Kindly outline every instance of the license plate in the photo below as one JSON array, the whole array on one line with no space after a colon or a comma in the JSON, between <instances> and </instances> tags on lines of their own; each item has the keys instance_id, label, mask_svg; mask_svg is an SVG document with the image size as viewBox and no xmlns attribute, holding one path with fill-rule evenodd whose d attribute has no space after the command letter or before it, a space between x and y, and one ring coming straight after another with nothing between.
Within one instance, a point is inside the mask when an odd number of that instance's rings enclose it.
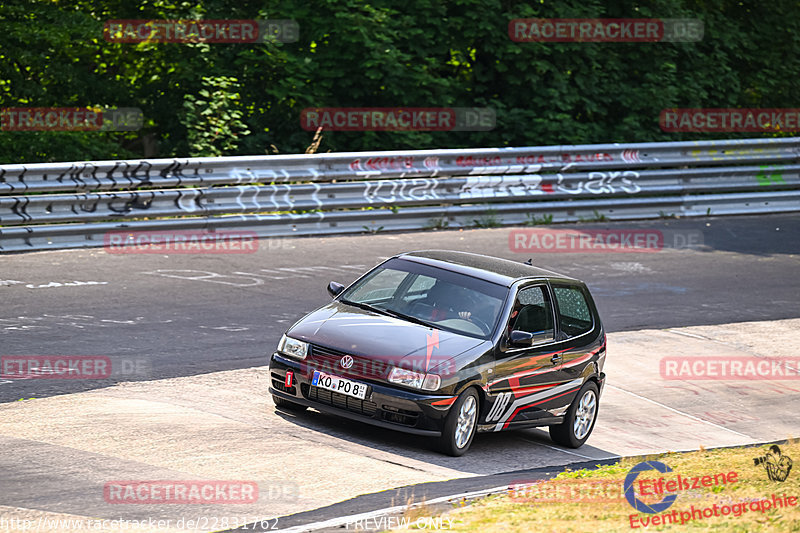
<instances>
[{"instance_id":1,"label":"license plate","mask_svg":"<svg viewBox=\"0 0 800 533\"><path fill-rule=\"evenodd\" d=\"M312 385L324 389L354 397L363 400L367 393L368 385L318 371L315 371L312 380Z\"/></svg>"}]
</instances>

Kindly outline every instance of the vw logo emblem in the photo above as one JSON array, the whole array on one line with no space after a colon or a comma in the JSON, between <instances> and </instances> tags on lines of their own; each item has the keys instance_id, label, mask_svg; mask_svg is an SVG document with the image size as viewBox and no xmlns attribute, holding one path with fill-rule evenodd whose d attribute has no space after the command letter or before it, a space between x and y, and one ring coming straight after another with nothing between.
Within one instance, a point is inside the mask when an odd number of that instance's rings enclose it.
<instances>
[{"instance_id":1,"label":"vw logo emblem","mask_svg":"<svg viewBox=\"0 0 800 533\"><path fill-rule=\"evenodd\" d=\"M349 355L345 355L340 361L341 368L342 367L346 369L347 369L351 368L354 362L353 358Z\"/></svg>"}]
</instances>

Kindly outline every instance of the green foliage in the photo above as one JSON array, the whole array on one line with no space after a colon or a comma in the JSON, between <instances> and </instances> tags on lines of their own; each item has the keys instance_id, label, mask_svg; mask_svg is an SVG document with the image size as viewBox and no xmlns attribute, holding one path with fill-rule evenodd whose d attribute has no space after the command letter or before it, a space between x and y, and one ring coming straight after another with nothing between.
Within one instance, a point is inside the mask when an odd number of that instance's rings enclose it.
<instances>
[{"instance_id":1,"label":"green foliage","mask_svg":"<svg viewBox=\"0 0 800 533\"><path fill-rule=\"evenodd\" d=\"M475 227L480 228L489 228L498 227L502 224L498 219L496 209L488 208L479 218L473 220Z\"/></svg>"},{"instance_id":2,"label":"green foliage","mask_svg":"<svg viewBox=\"0 0 800 533\"><path fill-rule=\"evenodd\" d=\"M428 223L426 224L425 229L441 230L449 227L449 221L446 216L441 216L443 217L438 217L429 219Z\"/></svg>"},{"instance_id":3,"label":"green foliage","mask_svg":"<svg viewBox=\"0 0 800 533\"><path fill-rule=\"evenodd\" d=\"M723 0L652 0L648 2L586 0L536 1L461 0L450 2L415 0L409 2L340 0L263 2L222 0L128 2L120 0L13 0L0 4L0 107L120 106L141 108L146 122L137 132L0 132L0 163L222 154L303 153L315 134L300 128L300 113L307 107L490 107L496 111L497 127L489 132L325 132L318 152L683 140L751 137L755 134L666 133L657 125L660 111L667 108L796 107L800 94L795 74L800 68L800 22L796 0L762 2ZM511 18L533 18L699 18L705 22L705 38L698 43L517 43L507 36ZM294 19L300 24L299 42L238 44L115 43L103 39L103 23L112 19Z\"/></svg>"},{"instance_id":4,"label":"green foliage","mask_svg":"<svg viewBox=\"0 0 800 533\"><path fill-rule=\"evenodd\" d=\"M538 217L534 214L528 213L526 217L525 225L529 226L544 225L552 224L553 220L553 214L545 214L541 216L543 217Z\"/></svg>"},{"instance_id":5,"label":"green foliage","mask_svg":"<svg viewBox=\"0 0 800 533\"><path fill-rule=\"evenodd\" d=\"M607 221L607 217L599 212L598 210L593 210L593 216L588 218L582 217L578 217L580 222L600 222Z\"/></svg>"},{"instance_id":6,"label":"green foliage","mask_svg":"<svg viewBox=\"0 0 800 533\"><path fill-rule=\"evenodd\" d=\"M251 133L242 121L243 113L239 108L241 104L239 92L235 92L238 84L236 78L228 77L203 77L203 88L199 92L200 99L193 95L186 95L184 103L185 114L182 120L188 132L189 156L221 156L235 151L240 137Z\"/></svg>"}]
</instances>

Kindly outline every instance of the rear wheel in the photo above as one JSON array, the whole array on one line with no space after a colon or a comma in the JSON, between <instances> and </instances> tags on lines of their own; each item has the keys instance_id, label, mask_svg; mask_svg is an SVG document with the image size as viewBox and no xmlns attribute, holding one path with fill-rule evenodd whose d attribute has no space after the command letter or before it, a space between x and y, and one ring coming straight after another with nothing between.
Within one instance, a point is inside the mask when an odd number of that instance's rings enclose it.
<instances>
[{"instance_id":1,"label":"rear wheel","mask_svg":"<svg viewBox=\"0 0 800 533\"><path fill-rule=\"evenodd\" d=\"M568 410L563 424L549 426L549 432L552 440L556 443L569 448L577 448L583 445L592 432L598 412L599 395L597 385L592 381L588 381L580 390L573 403Z\"/></svg>"},{"instance_id":2,"label":"rear wheel","mask_svg":"<svg viewBox=\"0 0 800 533\"><path fill-rule=\"evenodd\" d=\"M468 450L476 432L479 408L479 398L474 389L470 388L462 393L453 405L446 418L442 434L439 438L438 447L441 452L453 456L461 456Z\"/></svg>"},{"instance_id":3,"label":"rear wheel","mask_svg":"<svg viewBox=\"0 0 800 533\"><path fill-rule=\"evenodd\" d=\"M299 411L304 411L308 408L306 406L293 402L277 396L273 395L272 397L273 401L278 408L286 410Z\"/></svg>"}]
</instances>

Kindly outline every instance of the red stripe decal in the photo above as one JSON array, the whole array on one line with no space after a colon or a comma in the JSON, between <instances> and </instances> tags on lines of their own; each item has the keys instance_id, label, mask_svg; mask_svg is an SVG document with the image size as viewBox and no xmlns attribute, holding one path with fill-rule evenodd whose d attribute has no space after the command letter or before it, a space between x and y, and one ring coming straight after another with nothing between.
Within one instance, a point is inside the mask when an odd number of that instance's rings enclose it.
<instances>
[{"instance_id":1,"label":"red stripe decal","mask_svg":"<svg viewBox=\"0 0 800 533\"><path fill-rule=\"evenodd\" d=\"M572 389L561 394L546 398L538 402L518 407L514 412L504 424L502 429L506 429L515 416L522 410L529 408L565 395L573 392L580 389L580 386Z\"/></svg>"},{"instance_id":2,"label":"red stripe decal","mask_svg":"<svg viewBox=\"0 0 800 533\"><path fill-rule=\"evenodd\" d=\"M534 386L523 387L516 389L512 389L512 392L514 392L515 397L528 392L532 392L549 389L554 387L558 385L557 383L552 383L554 384Z\"/></svg>"},{"instance_id":3,"label":"red stripe decal","mask_svg":"<svg viewBox=\"0 0 800 533\"><path fill-rule=\"evenodd\" d=\"M452 396L454 397L450 398L433 402L432 403L431 405L440 406L447 406L451 405L456 401L457 397L458 396Z\"/></svg>"}]
</instances>

